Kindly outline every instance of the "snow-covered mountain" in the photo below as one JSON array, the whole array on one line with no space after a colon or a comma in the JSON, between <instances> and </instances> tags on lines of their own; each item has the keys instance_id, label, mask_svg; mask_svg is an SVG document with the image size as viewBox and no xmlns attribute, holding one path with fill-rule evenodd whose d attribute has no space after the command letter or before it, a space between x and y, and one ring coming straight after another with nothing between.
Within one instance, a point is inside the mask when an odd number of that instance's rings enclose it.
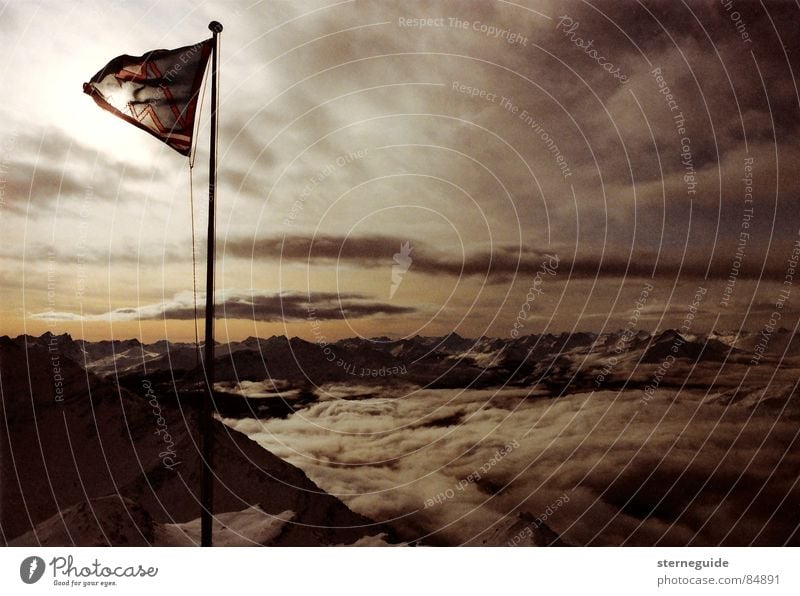
<instances>
[{"instance_id":1,"label":"snow-covered mountain","mask_svg":"<svg viewBox=\"0 0 800 596\"><path fill-rule=\"evenodd\" d=\"M776 364L800 357L800 339L784 328L766 336L758 332L717 332L683 336L674 329L655 332L618 330L599 334L584 332L531 335L510 339L484 337L469 339L454 333L439 337L416 336L402 339L382 337L372 339L350 338L326 344L282 336L263 338L250 337L242 341L219 345L215 347L217 380L231 384L269 380L297 387L337 382L364 384L404 384L443 388L518 385L577 378L592 374L613 362L625 361L628 365L615 371L619 374L672 360L691 362L748 362L757 351L762 352L761 361ZM134 339L94 342L73 339L67 334L56 336L47 333L39 337L20 336L10 341L22 349L37 346L58 354L101 377L113 377L125 380L138 379L145 375L158 381L174 380L185 386L196 385L202 380L197 347L191 344L162 341L145 345Z\"/></svg>"},{"instance_id":2,"label":"snow-covered mountain","mask_svg":"<svg viewBox=\"0 0 800 596\"><path fill-rule=\"evenodd\" d=\"M21 342L0 337L0 361L2 365L2 403L4 414L0 428L0 540L20 545L37 545L43 540L63 545L97 542L102 535L109 544L152 543L156 526L169 530L164 524L182 524L181 528L191 530L191 522L199 516L197 493L203 465L198 448L197 395L187 392L171 398L165 387L139 383L138 391L129 390L86 370L66 357L35 342ZM216 421L214 427L216 488L215 505L216 513L237 512L258 506L260 513L249 510L248 521L239 516L228 521L238 527L239 521L275 545L310 545L349 544L388 530L353 512L340 501L324 492L299 469L278 458L242 434ZM70 349L72 340L59 335L59 345ZM277 517L283 520L279 531L267 523ZM109 357L97 349L94 356ZM49 336L38 339L49 342L54 338ZM168 534L173 535L180 530L173 527Z\"/></svg>"}]
</instances>

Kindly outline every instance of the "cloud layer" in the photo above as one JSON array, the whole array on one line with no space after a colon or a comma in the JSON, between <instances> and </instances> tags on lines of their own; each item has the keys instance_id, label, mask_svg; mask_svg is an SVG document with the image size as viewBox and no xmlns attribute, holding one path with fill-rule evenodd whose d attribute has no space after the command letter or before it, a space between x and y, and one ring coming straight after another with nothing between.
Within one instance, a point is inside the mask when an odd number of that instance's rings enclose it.
<instances>
[{"instance_id":1,"label":"cloud layer","mask_svg":"<svg viewBox=\"0 0 800 596\"><path fill-rule=\"evenodd\" d=\"M249 292L238 290L217 291L215 301L218 316L233 320L240 319L255 321L305 320L311 318L322 321L329 320L357 319L381 315L400 315L412 313L415 309L377 302L358 294L339 294L323 293L303 294L287 292L277 293ZM113 321L178 320L191 320L203 316L205 305L205 296L199 293L196 303L191 293L183 293L161 303L115 309L104 313L88 314L48 311L33 314L30 318L48 321Z\"/></svg>"},{"instance_id":2,"label":"cloud layer","mask_svg":"<svg viewBox=\"0 0 800 596\"><path fill-rule=\"evenodd\" d=\"M423 537L436 543L461 544L513 521L521 511L538 518L565 494L570 500L549 517L547 524L573 544L602 545L779 544L789 539L800 520L788 504L798 497L794 479L800 460L790 447L797 433L792 421L765 404L753 411L742 405L724 407L694 391L659 390L646 404L637 391L569 395L558 400L518 390L482 391L422 390L407 394L386 390L371 398L373 388L327 387L327 397L285 420L228 420L229 425L248 434L268 449L305 470L322 488L339 496L356 511L380 520L394 519L407 540ZM783 389L775 386L769 392L779 395Z\"/></svg>"}]
</instances>

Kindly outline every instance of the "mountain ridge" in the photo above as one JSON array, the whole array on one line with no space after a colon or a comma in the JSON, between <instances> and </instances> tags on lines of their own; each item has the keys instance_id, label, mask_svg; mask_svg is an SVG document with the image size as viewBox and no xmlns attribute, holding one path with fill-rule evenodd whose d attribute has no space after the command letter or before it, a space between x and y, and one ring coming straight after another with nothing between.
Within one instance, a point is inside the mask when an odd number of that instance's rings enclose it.
<instances>
[{"instance_id":1,"label":"mountain ridge","mask_svg":"<svg viewBox=\"0 0 800 596\"><path fill-rule=\"evenodd\" d=\"M199 502L195 490L200 484L202 461L197 443L199 395L184 392L178 400L171 398L164 387L139 386L137 391L108 381L63 356L54 361L52 352L36 343L22 348L5 336L0 339L0 393L4 415L0 420L0 543L33 546L49 535L65 545L94 539L108 529L108 540L117 545L152 541L151 524L191 523L199 514ZM292 510L294 515L270 543L282 545L321 545L349 543L390 530L350 510L341 501L319 488L304 472L267 451L246 436L215 420L212 425L215 447L215 512L220 513L240 511L257 506L266 520ZM109 496L115 496L108 518L87 527L95 507L104 507ZM127 523L127 531L115 534L122 521ZM72 512L63 518L60 512Z\"/></svg>"}]
</instances>

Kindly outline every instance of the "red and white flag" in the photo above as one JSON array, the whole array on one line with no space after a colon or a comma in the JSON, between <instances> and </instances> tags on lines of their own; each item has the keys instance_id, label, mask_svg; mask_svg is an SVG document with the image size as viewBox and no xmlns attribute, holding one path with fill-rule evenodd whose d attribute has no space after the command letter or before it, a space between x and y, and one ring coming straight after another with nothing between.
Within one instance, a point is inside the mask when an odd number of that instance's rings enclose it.
<instances>
[{"instance_id":1,"label":"red and white flag","mask_svg":"<svg viewBox=\"0 0 800 596\"><path fill-rule=\"evenodd\" d=\"M154 50L142 56L122 55L112 60L83 86L84 92L90 95L99 106L156 137L183 155L190 155L198 95L213 43L211 38L193 45L171 50Z\"/></svg>"}]
</instances>

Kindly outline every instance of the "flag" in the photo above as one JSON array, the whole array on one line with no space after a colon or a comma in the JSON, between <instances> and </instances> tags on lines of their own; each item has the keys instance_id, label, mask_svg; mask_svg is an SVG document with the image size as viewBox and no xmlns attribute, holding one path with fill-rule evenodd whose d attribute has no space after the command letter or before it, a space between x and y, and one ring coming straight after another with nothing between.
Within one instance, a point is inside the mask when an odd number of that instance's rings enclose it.
<instances>
[{"instance_id":1,"label":"flag","mask_svg":"<svg viewBox=\"0 0 800 596\"><path fill-rule=\"evenodd\" d=\"M198 95L207 63L213 46L213 39L208 39L193 45L171 50L154 50L142 56L122 55L112 60L83 86L83 90L102 108L151 134L182 154L188 156L191 149Z\"/></svg>"}]
</instances>

